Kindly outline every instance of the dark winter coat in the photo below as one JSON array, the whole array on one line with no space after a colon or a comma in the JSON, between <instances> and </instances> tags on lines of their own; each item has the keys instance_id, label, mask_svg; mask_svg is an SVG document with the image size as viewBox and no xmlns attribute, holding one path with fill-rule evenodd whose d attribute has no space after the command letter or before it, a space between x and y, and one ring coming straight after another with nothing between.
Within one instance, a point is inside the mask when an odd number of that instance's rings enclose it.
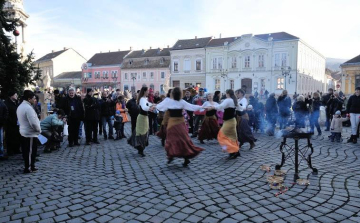
<instances>
[{"instance_id":1,"label":"dark winter coat","mask_svg":"<svg viewBox=\"0 0 360 223\"><path fill-rule=\"evenodd\" d=\"M347 105L347 112L350 113L354 113L359 114L360 112L360 96L352 95L349 99Z\"/></svg>"},{"instance_id":2,"label":"dark winter coat","mask_svg":"<svg viewBox=\"0 0 360 223\"><path fill-rule=\"evenodd\" d=\"M101 112L101 116L113 116L115 112L115 102L111 100L109 101L107 101L107 98L103 98L98 102L100 102Z\"/></svg>"},{"instance_id":3,"label":"dark winter coat","mask_svg":"<svg viewBox=\"0 0 360 223\"><path fill-rule=\"evenodd\" d=\"M266 111L266 114L269 115L277 115L278 113L278 107L277 102L275 98L270 96L267 100L266 103L265 107Z\"/></svg>"},{"instance_id":4,"label":"dark winter coat","mask_svg":"<svg viewBox=\"0 0 360 223\"><path fill-rule=\"evenodd\" d=\"M3 101L3 100L0 99L0 127L3 127L5 124L7 120L8 116L8 109L7 107Z\"/></svg>"},{"instance_id":5,"label":"dark winter coat","mask_svg":"<svg viewBox=\"0 0 360 223\"><path fill-rule=\"evenodd\" d=\"M303 101L296 101L293 105L293 107L292 107L295 114L295 116L305 116L308 112L308 110L305 102Z\"/></svg>"},{"instance_id":6,"label":"dark winter coat","mask_svg":"<svg viewBox=\"0 0 360 223\"><path fill-rule=\"evenodd\" d=\"M18 101L13 102L10 98L7 98L5 101L5 105L7 106L8 112L8 118L6 124L8 126L17 126L17 116L16 112L17 108L19 105Z\"/></svg>"},{"instance_id":7,"label":"dark winter coat","mask_svg":"<svg viewBox=\"0 0 360 223\"><path fill-rule=\"evenodd\" d=\"M329 113L329 110L328 103L330 99L330 97L334 94L327 94L323 96L322 99L322 103L324 106L328 106L326 108L326 113Z\"/></svg>"},{"instance_id":8,"label":"dark winter coat","mask_svg":"<svg viewBox=\"0 0 360 223\"><path fill-rule=\"evenodd\" d=\"M84 99L83 101L85 110L85 116L84 120L89 121L99 121L100 119L100 108L98 99L89 95L87 95Z\"/></svg>"},{"instance_id":9,"label":"dark winter coat","mask_svg":"<svg viewBox=\"0 0 360 223\"><path fill-rule=\"evenodd\" d=\"M279 114L282 116L286 116L285 117L290 115L291 99L286 95L284 96L279 96L278 100L277 101L278 106L279 110Z\"/></svg>"},{"instance_id":10,"label":"dark winter coat","mask_svg":"<svg viewBox=\"0 0 360 223\"><path fill-rule=\"evenodd\" d=\"M343 102L342 99L333 97L331 98L330 99L327 104L328 110L328 114L333 115L334 115L337 110L342 111Z\"/></svg>"},{"instance_id":11,"label":"dark winter coat","mask_svg":"<svg viewBox=\"0 0 360 223\"><path fill-rule=\"evenodd\" d=\"M128 113L129 113L131 117L136 117L139 113L140 112L139 107L136 102L136 99L132 98L134 99L130 99L126 104L126 108L128 109Z\"/></svg>"},{"instance_id":12,"label":"dark winter coat","mask_svg":"<svg viewBox=\"0 0 360 223\"><path fill-rule=\"evenodd\" d=\"M317 112L319 111L321 106L322 106L322 102L321 102L320 98L313 98L311 102L312 112Z\"/></svg>"},{"instance_id":13,"label":"dark winter coat","mask_svg":"<svg viewBox=\"0 0 360 223\"><path fill-rule=\"evenodd\" d=\"M62 107L61 107L64 111L66 115L70 118L76 119L83 120L84 116L84 109L83 104L80 97L76 95L75 94L74 98L71 98L68 96L63 99ZM75 107L74 108L72 111L71 106Z\"/></svg>"}]
</instances>

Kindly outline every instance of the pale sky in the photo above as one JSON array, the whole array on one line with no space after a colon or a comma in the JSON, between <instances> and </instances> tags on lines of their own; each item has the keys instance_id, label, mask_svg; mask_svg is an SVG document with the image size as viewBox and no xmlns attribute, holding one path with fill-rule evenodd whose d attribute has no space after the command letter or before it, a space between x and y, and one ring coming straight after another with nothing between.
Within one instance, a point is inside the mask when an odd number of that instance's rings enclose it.
<instances>
[{"instance_id":1,"label":"pale sky","mask_svg":"<svg viewBox=\"0 0 360 223\"><path fill-rule=\"evenodd\" d=\"M27 50L33 50L38 58L54 50L58 51L65 47L75 49L87 59L91 58L95 53L122 50L127 50L131 47L138 50L142 49L173 46L178 39L186 39L213 36L218 38L220 33L224 37L240 36L244 34L259 34L284 31L299 37L317 50L326 57L350 59L360 54L360 0L220 0L120 0L24 0L24 8L29 15L26 39L27 43Z\"/></svg>"}]
</instances>

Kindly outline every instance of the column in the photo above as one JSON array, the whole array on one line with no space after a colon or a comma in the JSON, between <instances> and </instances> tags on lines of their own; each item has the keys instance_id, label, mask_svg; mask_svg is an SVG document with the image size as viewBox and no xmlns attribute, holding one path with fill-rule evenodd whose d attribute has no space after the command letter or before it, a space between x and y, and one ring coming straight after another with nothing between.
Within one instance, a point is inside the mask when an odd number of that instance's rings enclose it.
<instances>
[{"instance_id":1,"label":"column","mask_svg":"<svg viewBox=\"0 0 360 223\"><path fill-rule=\"evenodd\" d=\"M22 29L22 42L24 45L25 41L25 25L23 24L21 25Z\"/></svg>"}]
</instances>

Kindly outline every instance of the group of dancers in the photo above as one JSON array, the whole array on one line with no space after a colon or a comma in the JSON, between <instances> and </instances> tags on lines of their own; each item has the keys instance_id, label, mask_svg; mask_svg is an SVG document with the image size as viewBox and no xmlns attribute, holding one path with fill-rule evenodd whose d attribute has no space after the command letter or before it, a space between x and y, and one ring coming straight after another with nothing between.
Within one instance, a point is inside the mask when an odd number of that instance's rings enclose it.
<instances>
[{"instance_id":1,"label":"group of dancers","mask_svg":"<svg viewBox=\"0 0 360 223\"><path fill-rule=\"evenodd\" d=\"M190 111L207 111L198 136L200 141L206 140L217 139L223 151L229 153L229 159L235 159L240 156L239 148L246 142L250 142L250 149L254 149L256 140L253 136L250 128L247 122L249 119L246 112L247 102L244 91L240 89L236 91L236 97L234 91L230 89L226 91L226 98L219 104L213 101L212 94L207 95L207 101L201 106L188 103L182 99L182 90L178 87L169 90L166 98L158 104L152 104L147 99L148 91L148 87L142 87L138 96L137 102L140 112L136 122L136 127L128 141L128 143L136 149L141 156L144 156L144 149L148 146L149 137L148 130L149 126L148 119L148 112L156 109L165 113L158 135L161 139L166 151L168 160L168 164L172 162L174 158L184 158L183 166L187 166L190 162L190 159L195 157L205 149L194 145L188 134L188 127L186 126L183 114L183 110ZM218 125L216 114L218 110L223 111L223 123L221 127Z\"/></svg>"}]
</instances>

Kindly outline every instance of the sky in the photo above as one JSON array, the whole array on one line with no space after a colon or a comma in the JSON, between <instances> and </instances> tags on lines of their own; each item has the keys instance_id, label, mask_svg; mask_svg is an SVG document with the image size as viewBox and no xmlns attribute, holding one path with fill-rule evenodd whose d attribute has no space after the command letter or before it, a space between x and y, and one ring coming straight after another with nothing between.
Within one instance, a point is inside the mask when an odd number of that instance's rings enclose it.
<instances>
[{"instance_id":1,"label":"sky","mask_svg":"<svg viewBox=\"0 0 360 223\"><path fill-rule=\"evenodd\" d=\"M27 21L26 36L27 51L34 50L36 59L54 50L61 50L65 47L74 49L87 59L91 58L95 53L122 50L127 50L131 47L136 50L173 46L178 39L187 39L213 36L219 38L220 34L224 37L240 36L244 34L258 34L278 32L286 32L299 37L326 57L346 59L350 59L360 54L360 21L358 17L360 9L360 0L199 0L85 0L24 0L24 8L30 17Z\"/></svg>"}]
</instances>

